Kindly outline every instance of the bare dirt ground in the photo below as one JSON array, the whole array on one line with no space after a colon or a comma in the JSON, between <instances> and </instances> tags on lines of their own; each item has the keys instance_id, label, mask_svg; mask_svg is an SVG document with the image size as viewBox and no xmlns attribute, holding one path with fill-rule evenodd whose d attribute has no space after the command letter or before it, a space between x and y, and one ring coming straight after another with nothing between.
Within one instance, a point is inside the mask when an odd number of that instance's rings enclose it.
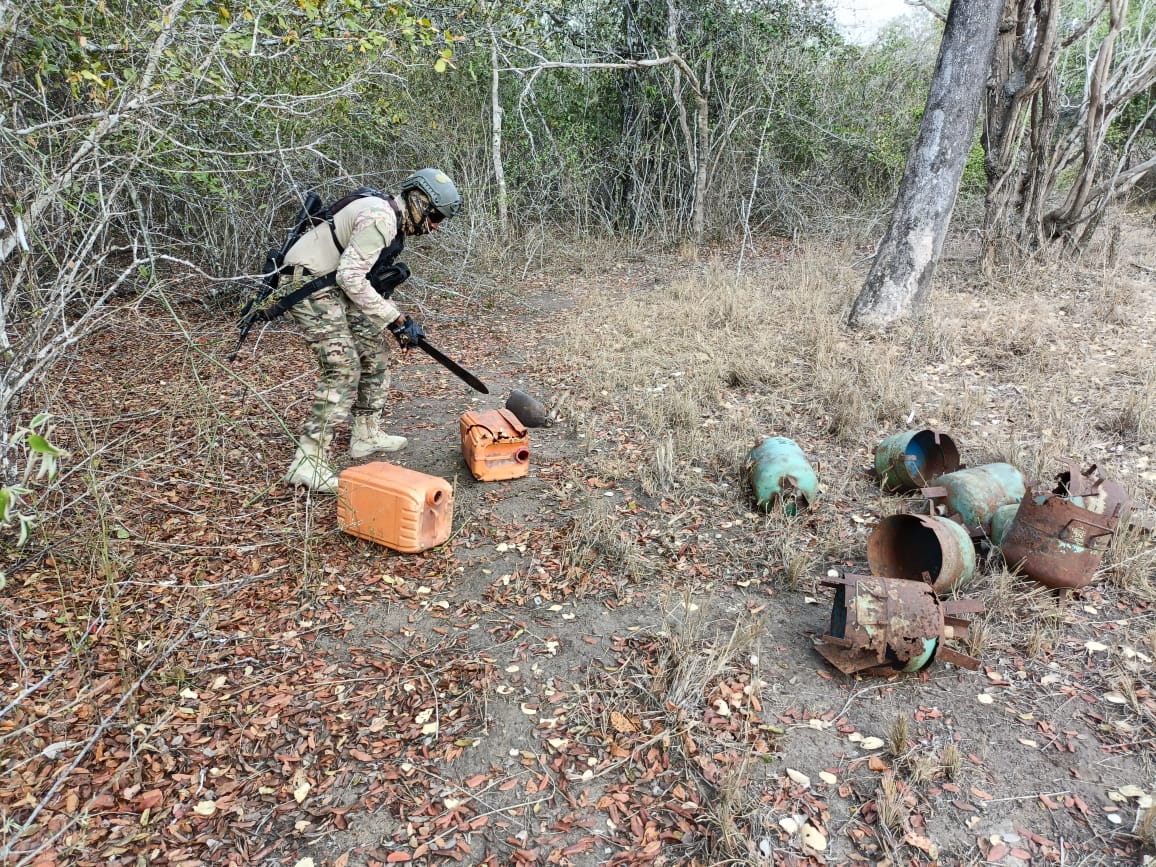
<instances>
[{"instance_id":1,"label":"bare dirt ground","mask_svg":"<svg viewBox=\"0 0 1156 867\"><path fill-rule=\"evenodd\" d=\"M926 314L883 338L847 332L840 319L864 276L864 251L763 238L752 252L720 247L697 262L617 250L530 262L509 292L426 303L430 340L488 382L491 396L476 395L418 352L397 358L388 426L411 439L395 462L454 482L454 534L445 545L420 555L400 555L338 532L332 499L309 497L278 484L313 389L313 364L289 327L271 330L232 367L221 364L229 323L196 304L139 303L83 345L40 397L58 416L54 435L72 454L40 505L53 516L26 549L4 549L5 709L0 718L0 803L11 864L242 864L355 867L379 864L1141 864L1154 853L1156 561L1150 536L1121 533L1092 586L1063 599L1010 573L984 548L978 576L959 592L987 606L964 650L982 662L975 673L937 661L920 674L848 679L813 650L830 617L829 570L866 571L865 542L876 520L905 506L880 492L867 472L876 442L898 430L935 427L953 434L968 465L1008 459L1030 478L1050 479L1069 457L1121 481L1143 509L1156 493L1156 263L1148 215L1134 215L1114 260L1009 268L989 284L966 252L944 260ZM518 387L558 410L557 425L532 431L530 477L493 484L473 481L461 458L457 419L465 409L499 407ZM818 469L824 488L813 510L794 518L753 511L742 462L752 445L773 434L795 438Z\"/></svg>"}]
</instances>

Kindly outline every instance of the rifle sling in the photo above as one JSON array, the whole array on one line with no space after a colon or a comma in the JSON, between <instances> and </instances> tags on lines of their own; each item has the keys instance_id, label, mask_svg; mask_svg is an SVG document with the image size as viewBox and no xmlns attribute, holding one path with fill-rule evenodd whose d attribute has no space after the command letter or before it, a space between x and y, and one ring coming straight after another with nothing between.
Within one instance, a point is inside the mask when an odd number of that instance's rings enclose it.
<instances>
[{"instance_id":1,"label":"rifle sling","mask_svg":"<svg viewBox=\"0 0 1156 867\"><path fill-rule=\"evenodd\" d=\"M262 311L260 318L266 321L270 321L282 315L298 302L323 289L337 285L336 271L318 277L303 285L281 298L274 304Z\"/></svg>"}]
</instances>

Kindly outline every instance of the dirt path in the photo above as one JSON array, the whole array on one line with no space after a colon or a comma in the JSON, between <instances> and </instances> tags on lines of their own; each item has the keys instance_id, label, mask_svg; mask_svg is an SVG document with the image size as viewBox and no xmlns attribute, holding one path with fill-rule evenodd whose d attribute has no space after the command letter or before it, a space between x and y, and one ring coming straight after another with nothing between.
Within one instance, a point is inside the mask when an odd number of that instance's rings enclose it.
<instances>
[{"instance_id":1,"label":"dirt path","mask_svg":"<svg viewBox=\"0 0 1156 867\"><path fill-rule=\"evenodd\" d=\"M771 245L742 263L757 305L712 289L737 265L732 251L710 265L637 258L524 281L497 310L447 303L427 316L433 342L487 382L492 395L481 398L417 353L398 360L389 427L411 438L398 463L454 481L454 537L426 555L400 556L336 531L331 500L310 500L275 483L292 449L283 426L296 430L312 390L311 364L291 333L271 333L229 373L204 354L221 338L220 320L126 318L88 343L60 375L53 397L74 462L52 501L62 516L12 575L5 611L16 653L5 681L19 685L54 676L5 723L8 821L23 824L40 863L369 865L385 863L552 864L1141 864L1140 797L1152 795L1156 702L1150 690L1156 611L1149 572L1102 580L1064 604L988 562L966 593L986 600L990 615L969 648L983 663L975 673L938 662L921 674L850 680L827 666L812 647L829 620L828 569L862 569L869 527L897 503L880 495L864 472L879 433L900 428L880 410L889 384L862 385L862 407L830 371L873 381L879 369L852 369L848 360L889 350L857 346L836 328L818 345L793 289L849 255ZM960 425L972 464L1042 426L1055 397L1090 379L1126 394L1138 370L1122 358L1151 358L1151 281L1118 298L1079 365L1046 362L1048 343L1104 305L1085 291L1031 297L1034 327L1008 334L1007 311L1029 297L996 300L950 272L936 302L939 349L913 341L885 372L906 385L902 404L920 424ZM457 419L466 408L497 408L515 386L561 407L558 425L531 431L532 469L527 480L475 483L460 459ZM792 435L820 466L826 490L815 512L795 519L752 513L738 459L758 435ZM685 296L690 323L715 304L766 307L786 356L756 370L769 348L671 340L665 331ZM1143 493L1152 440L1099 430L1060 425L1043 448L1070 441ZM1026 342L1051 385L1026 397L1019 345ZM847 270L825 273L836 307L855 283ZM691 388L705 372L724 384L705 402ZM720 355L730 372L707 371Z\"/></svg>"}]
</instances>

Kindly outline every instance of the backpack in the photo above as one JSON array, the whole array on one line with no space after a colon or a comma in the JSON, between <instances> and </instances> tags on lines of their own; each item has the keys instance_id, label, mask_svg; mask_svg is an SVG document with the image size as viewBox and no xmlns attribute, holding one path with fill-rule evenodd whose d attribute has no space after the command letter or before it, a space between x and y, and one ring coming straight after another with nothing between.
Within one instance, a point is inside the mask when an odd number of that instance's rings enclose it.
<instances>
[{"instance_id":1,"label":"backpack","mask_svg":"<svg viewBox=\"0 0 1156 867\"><path fill-rule=\"evenodd\" d=\"M392 243L382 250L367 276L371 285L384 298L389 299L396 288L411 275L406 263L394 261L404 248L404 234L400 231L401 219L400 209L392 198L372 187L360 187L326 208L315 192L309 191L282 248L268 250L261 271L261 281L239 310L237 325L239 333L237 344L229 358L230 363L235 358L253 326L259 321L268 322L278 318L298 302L321 289L336 285L336 271L323 275L283 296L276 296L282 274L286 273L285 257L294 244L315 227L327 222L339 255L345 248L338 239L334 218L339 211L361 198L376 197L386 200L394 211L399 229Z\"/></svg>"}]
</instances>

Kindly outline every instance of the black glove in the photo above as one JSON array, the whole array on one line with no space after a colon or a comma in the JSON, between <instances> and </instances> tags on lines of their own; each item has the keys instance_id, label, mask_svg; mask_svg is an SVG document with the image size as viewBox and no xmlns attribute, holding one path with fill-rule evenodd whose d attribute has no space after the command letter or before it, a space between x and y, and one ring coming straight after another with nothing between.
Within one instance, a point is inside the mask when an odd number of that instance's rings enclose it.
<instances>
[{"instance_id":1,"label":"black glove","mask_svg":"<svg viewBox=\"0 0 1156 867\"><path fill-rule=\"evenodd\" d=\"M398 342L403 349L417 345L426 334L418 323L410 317L403 314L387 326Z\"/></svg>"}]
</instances>

